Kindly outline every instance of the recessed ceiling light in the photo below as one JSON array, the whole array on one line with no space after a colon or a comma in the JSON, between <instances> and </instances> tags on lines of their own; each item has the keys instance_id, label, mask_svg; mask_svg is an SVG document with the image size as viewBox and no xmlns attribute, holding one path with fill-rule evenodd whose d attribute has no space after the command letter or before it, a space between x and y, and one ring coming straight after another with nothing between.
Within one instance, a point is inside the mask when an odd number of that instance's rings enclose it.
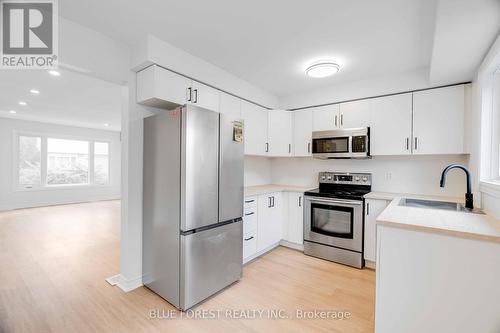
<instances>
[{"instance_id":1,"label":"recessed ceiling light","mask_svg":"<svg viewBox=\"0 0 500 333\"><path fill-rule=\"evenodd\" d=\"M9 113L11 114L15 114L18 113L14 110L10 110Z\"/></svg>"},{"instance_id":2,"label":"recessed ceiling light","mask_svg":"<svg viewBox=\"0 0 500 333\"><path fill-rule=\"evenodd\" d=\"M35 94L39 94L40 92L40 91L36 89L32 89L31 88L30 93Z\"/></svg>"},{"instance_id":3,"label":"recessed ceiling light","mask_svg":"<svg viewBox=\"0 0 500 333\"><path fill-rule=\"evenodd\" d=\"M106 127L109 127L109 124L107 123L102 124Z\"/></svg>"},{"instance_id":4,"label":"recessed ceiling light","mask_svg":"<svg viewBox=\"0 0 500 333\"><path fill-rule=\"evenodd\" d=\"M330 76L337 73L340 69L340 67L337 63L330 61L320 61L311 65L307 68L305 72L307 76L315 78L321 78L325 77Z\"/></svg>"},{"instance_id":5,"label":"recessed ceiling light","mask_svg":"<svg viewBox=\"0 0 500 333\"><path fill-rule=\"evenodd\" d=\"M22 101L21 100L18 104L22 106L26 106L28 104L26 102Z\"/></svg>"},{"instance_id":6,"label":"recessed ceiling light","mask_svg":"<svg viewBox=\"0 0 500 333\"><path fill-rule=\"evenodd\" d=\"M61 75L60 72L59 72L55 70L50 70L49 73L50 75L55 76L59 76Z\"/></svg>"}]
</instances>

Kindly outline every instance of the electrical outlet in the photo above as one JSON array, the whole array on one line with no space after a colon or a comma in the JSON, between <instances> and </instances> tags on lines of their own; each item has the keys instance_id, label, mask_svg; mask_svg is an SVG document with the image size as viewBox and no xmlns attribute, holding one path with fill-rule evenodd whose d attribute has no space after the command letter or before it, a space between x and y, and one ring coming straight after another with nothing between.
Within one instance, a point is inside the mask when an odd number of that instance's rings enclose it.
<instances>
[{"instance_id":1,"label":"electrical outlet","mask_svg":"<svg viewBox=\"0 0 500 333\"><path fill-rule=\"evenodd\" d=\"M388 172L386 173L385 174L385 179L387 180L391 180L392 178L392 173Z\"/></svg>"}]
</instances>

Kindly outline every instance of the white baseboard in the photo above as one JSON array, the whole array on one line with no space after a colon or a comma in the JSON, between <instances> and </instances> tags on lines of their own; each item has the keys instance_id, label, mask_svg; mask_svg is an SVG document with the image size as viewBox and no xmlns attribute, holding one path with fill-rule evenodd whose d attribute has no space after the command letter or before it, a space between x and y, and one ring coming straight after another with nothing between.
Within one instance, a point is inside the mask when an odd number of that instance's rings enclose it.
<instances>
[{"instance_id":1,"label":"white baseboard","mask_svg":"<svg viewBox=\"0 0 500 333\"><path fill-rule=\"evenodd\" d=\"M301 244L290 242L285 240L281 240L280 243L280 245L286 247L300 251L303 251L303 244Z\"/></svg>"},{"instance_id":2,"label":"white baseboard","mask_svg":"<svg viewBox=\"0 0 500 333\"><path fill-rule=\"evenodd\" d=\"M255 259L261 256L274 249L280 245L280 243L276 243L260 251L258 251L252 255L248 257L243 259L243 264L246 264Z\"/></svg>"},{"instance_id":3,"label":"white baseboard","mask_svg":"<svg viewBox=\"0 0 500 333\"><path fill-rule=\"evenodd\" d=\"M366 267L370 269L374 269L375 271L376 267L376 263L372 261L368 260L365 260L365 267Z\"/></svg>"},{"instance_id":4,"label":"white baseboard","mask_svg":"<svg viewBox=\"0 0 500 333\"><path fill-rule=\"evenodd\" d=\"M118 286L122 291L127 292L131 291L142 286L143 286L142 280L142 276L139 277L134 279L130 279L130 280L125 278L120 274L112 276L106 279L107 282L113 286Z\"/></svg>"}]
</instances>

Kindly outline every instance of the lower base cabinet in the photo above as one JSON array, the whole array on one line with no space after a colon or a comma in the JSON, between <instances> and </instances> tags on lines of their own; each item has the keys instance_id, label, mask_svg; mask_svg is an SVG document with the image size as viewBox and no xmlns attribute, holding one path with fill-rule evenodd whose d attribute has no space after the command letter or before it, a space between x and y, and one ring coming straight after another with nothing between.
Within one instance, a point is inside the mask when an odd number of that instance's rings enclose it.
<instances>
[{"instance_id":1,"label":"lower base cabinet","mask_svg":"<svg viewBox=\"0 0 500 333\"><path fill-rule=\"evenodd\" d=\"M262 251L281 241L282 235L283 209L283 196L281 192L273 193L259 196L258 201L257 233L257 251Z\"/></svg>"},{"instance_id":2,"label":"lower base cabinet","mask_svg":"<svg viewBox=\"0 0 500 333\"><path fill-rule=\"evenodd\" d=\"M364 259L368 261L372 263L365 263L369 266L376 263L376 219L388 205L390 201L375 199L365 199L365 221L364 244Z\"/></svg>"},{"instance_id":3,"label":"lower base cabinet","mask_svg":"<svg viewBox=\"0 0 500 333\"><path fill-rule=\"evenodd\" d=\"M266 252L271 248L283 241L285 246L289 246L295 248L301 248L303 243L303 193L293 192L276 192L257 196L249 196L244 198L243 235L243 264Z\"/></svg>"}]
</instances>

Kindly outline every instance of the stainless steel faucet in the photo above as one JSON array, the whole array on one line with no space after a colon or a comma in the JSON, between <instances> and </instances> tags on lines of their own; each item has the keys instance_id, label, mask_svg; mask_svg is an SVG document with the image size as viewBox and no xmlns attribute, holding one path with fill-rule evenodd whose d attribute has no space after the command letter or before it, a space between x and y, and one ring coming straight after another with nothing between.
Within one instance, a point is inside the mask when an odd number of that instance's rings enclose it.
<instances>
[{"instance_id":1,"label":"stainless steel faucet","mask_svg":"<svg viewBox=\"0 0 500 333\"><path fill-rule=\"evenodd\" d=\"M444 187L445 185L447 174L451 169L453 169L457 168L462 170L465 172L467 181L467 191L465 195L465 207L469 209L474 209L473 200L473 195L471 189L472 188L471 183L471 178L470 173L466 167L462 165L456 164L452 164L448 166L443 170L440 182L440 187Z\"/></svg>"}]
</instances>

